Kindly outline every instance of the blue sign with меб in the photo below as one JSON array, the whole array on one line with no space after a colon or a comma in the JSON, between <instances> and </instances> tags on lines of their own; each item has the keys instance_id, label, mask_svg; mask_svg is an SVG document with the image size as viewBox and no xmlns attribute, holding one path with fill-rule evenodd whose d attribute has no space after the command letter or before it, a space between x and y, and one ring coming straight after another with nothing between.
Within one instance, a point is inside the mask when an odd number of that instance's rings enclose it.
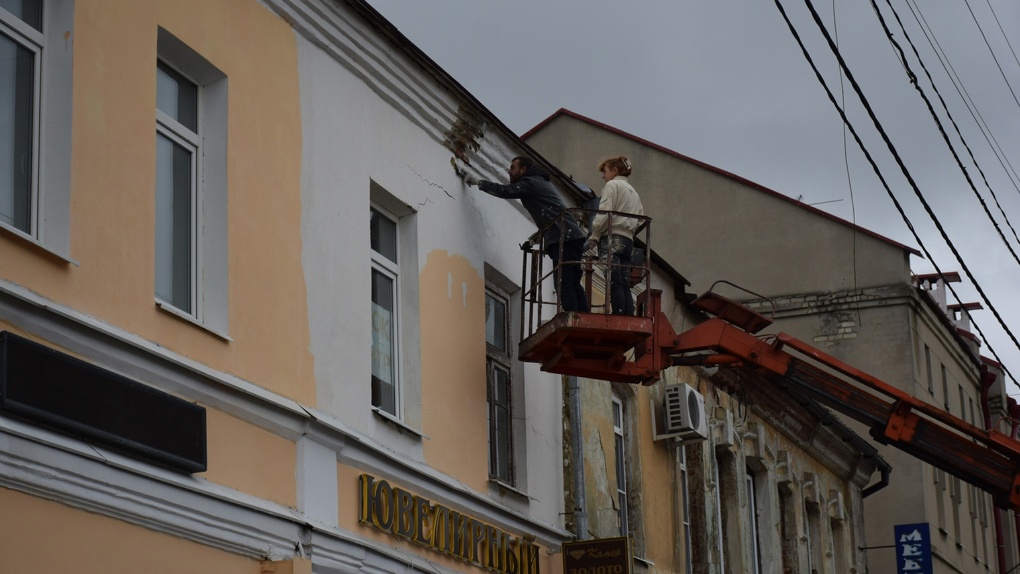
<instances>
[{"instance_id":1,"label":"blue sign with \u043c\u0435\u0431","mask_svg":"<svg viewBox=\"0 0 1020 574\"><path fill-rule=\"evenodd\" d=\"M917 524L895 525L894 527L897 567L896 574L932 574L933 570L932 561L932 554L930 540L930 529L928 523L915 523Z\"/></svg>"}]
</instances>

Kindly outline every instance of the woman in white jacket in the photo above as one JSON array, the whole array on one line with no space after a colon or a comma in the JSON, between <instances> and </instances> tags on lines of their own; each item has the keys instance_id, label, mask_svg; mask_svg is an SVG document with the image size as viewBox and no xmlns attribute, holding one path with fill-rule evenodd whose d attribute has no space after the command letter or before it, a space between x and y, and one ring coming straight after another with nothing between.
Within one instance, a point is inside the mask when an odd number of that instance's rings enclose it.
<instances>
[{"instance_id":1,"label":"woman in white jacket","mask_svg":"<svg viewBox=\"0 0 1020 574\"><path fill-rule=\"evenodd\" d=\"M589 249L598 244L600 256L605 260L607 253L611 252L610 297L613 314L634 315L634 303L629 282L630 266L632 262L634 233L642 220L623 216L619 214L644 215L643 206L637 193L626 177L632 173L631 163L624 155L603 160L598 166L605 184L600 194L599 212L593 220L592 231L587 244Z\"/></svg>"}]
</instances>

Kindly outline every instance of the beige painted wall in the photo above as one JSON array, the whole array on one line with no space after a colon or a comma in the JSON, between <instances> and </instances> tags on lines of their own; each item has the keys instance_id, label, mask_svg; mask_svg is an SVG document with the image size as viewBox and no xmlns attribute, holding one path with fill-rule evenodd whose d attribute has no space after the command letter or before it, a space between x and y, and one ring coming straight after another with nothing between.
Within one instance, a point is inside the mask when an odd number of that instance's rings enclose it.
<instances>
[{"instance_id":1,"label":"beige painted wall","mask_svg":"<svg viewBox=\"0 0 1020 574\"><path fill-rule=\"evenodd\" d=\"M171 536L4 488L0 488L0 506L5 516L17 516L19 520L0 520L0 571L12 573L29 573L132 574L143 572L150 574L177 574L190 571L215 572L222 574L261 574L260 562Z\"/></svg>"},{"instance_id":2,"label":"beige painted wall","mask_svg":"<svg viewBox=\"0 0 1020 574\"><path fill-rule=\"evenodd\" d=\"M423 431L430 438L423 443L424 458L431 467L453 476L477 492L484 492L488 487L488 445L486 399L485 283L480 270L474 269L466 258L449 254L442 249L430 253L419 277L421 298L422 408Z\"/></svg>"},{"instance_id":3,"label":"beige painted wall","mask_svg":"<svg viewBox=\"0 0 1020 574\"><path fill-rule=\"evenodd\" d=\"M278 436L216 410L207 409L207 430L208 470L202 476L208 480L262 498L291 507L296 507L296 488L297 449L294 443Z\"/></svg>"},{"instance_id":4,"label":"beige painted wall","mask_svg":"<svg viewBox=\"0 0 1020 574\"><path fill-rule=\"evenodd\" d=\"M310 405L315 401L305 308L305 290L300 265L300 172L301 132L295 40L288 24L258 3L239 0L229 2L134 0L82 1L75 2L70 255L81 265L70 265L45 256L8 234L0 233L0 253L4 277L57 302L79 310L222 371L227 371ZM155 72L158 27L164 27L224 72L229 81L228 176L229 211L230 343L157 309L154 303Z\"/></svg>"}]
</instances>

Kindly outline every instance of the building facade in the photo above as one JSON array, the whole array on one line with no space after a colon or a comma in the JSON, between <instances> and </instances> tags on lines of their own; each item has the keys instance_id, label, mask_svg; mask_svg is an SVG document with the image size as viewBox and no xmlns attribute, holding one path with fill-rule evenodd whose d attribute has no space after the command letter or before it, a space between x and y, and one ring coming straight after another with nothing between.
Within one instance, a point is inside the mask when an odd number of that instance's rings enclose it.
<instances>
[{"instance_id":1,"label":"building facade","mask_svg":"<svg viewBox=\"0 0 1020 574\"><path fill-rule=\"evenodd\" d=\"M560 378L515 360L519 315L520 243L535 230L523 207L467 189L450 166L453 157L487 179L500 180L511 157L530 151L506 127L364 2L219 0L18 0L0 8L0 86L0 273L0 329L4 348L0 421L0 570L7 572L460 572L557 572L561 542L573 538L564 521Z\"/></svg>"}]
</instances>

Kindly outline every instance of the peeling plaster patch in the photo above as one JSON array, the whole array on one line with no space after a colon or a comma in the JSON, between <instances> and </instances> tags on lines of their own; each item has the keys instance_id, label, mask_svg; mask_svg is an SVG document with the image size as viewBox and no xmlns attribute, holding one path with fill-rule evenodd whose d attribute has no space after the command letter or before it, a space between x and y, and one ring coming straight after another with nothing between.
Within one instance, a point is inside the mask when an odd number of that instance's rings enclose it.
<instances>
[{"instance_id":1,"label":"peeling plaster patch","mask_svg":"<svg viewBox=\"0 0 1020 574\"><path fill-rule=\"evenodd\" d=\"M477 114L462 107L458 111L458 118L445 135L444 146L455 154L458 159L469 164L468 152L476 152L480 147L480 141L483 137L485 121Z\"/></svg>"},{"instance_id":2,"label":"peeling plaster patch","mask_svg":"<svg viewBox=\"0 0 1020 574\"><path fill-rule=\"evenodd\" d=\"M853 313L842 311L840 312L833 312L822 315L822 323L819 335L813 338L813 342L836 342L843 339L855 338L857 334L854 330L857 324L853 319Z\"/></svg>"},{"instance_id":3,"label":"peeling plaster patch","mask_svg":"<svg viewBox=\"0 0 1020 574\"><path fill-rule=\"evenodd\" d=\"M422 452L424 461L439 472L455 477L470 488L483 493L489 488L487 465L476 463L488 456L488 433L463 433L462 428L486 428L486 410L476 408L486 401L485 385L477 383L486 377L484 303L484 274L466 258L441 249L429 251L419 276L421 307L421 396L428 397L444 408L422 408L422 426L433 440L423 441ZM454 286L467 284L467 305L453 297ZM449 413L456 413L458 425L450 425ZM451 361L449 357L460 357L467 359ZM447 445L457 443L458 448L451 449Z\"/></svg>"}]
</instances>

